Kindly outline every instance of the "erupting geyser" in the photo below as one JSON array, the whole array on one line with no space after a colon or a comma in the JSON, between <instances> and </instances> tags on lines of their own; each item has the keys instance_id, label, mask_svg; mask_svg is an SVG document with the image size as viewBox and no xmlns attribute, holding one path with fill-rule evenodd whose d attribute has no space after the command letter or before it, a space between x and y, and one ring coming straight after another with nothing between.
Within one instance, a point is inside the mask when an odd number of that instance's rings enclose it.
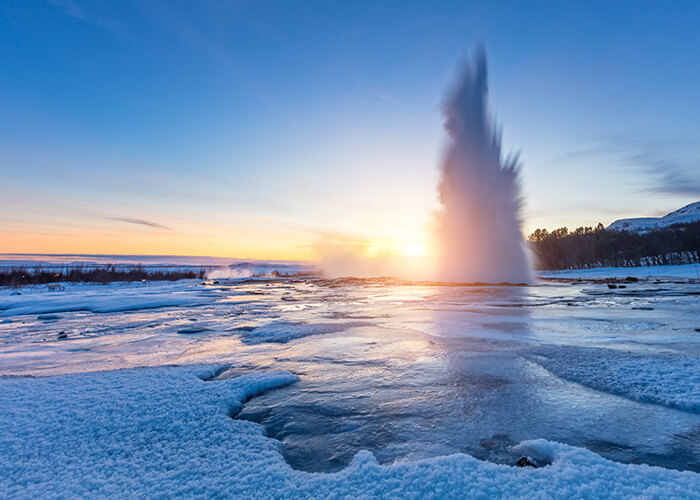
<instances>
[{"instance_id":1,"label":"erupting geyser","mask_svg":"<svg viewBox=\"0 0 700 500\"><path fill-rule=\"evenodd\" d=\"M500 132L492 121L487 106L487 69L485 52L482 46L477 50L473 63L466 61L455 87L444 104L445 127L449 135L450 143L441 167L440 198L443 208L439 218L439 233L441 247L440 264L440 278L448 281L502 283L520 283L531 281L532 275L520 226L520 214L522 203L519 181L519 161L516 154L502 159Z\"/></svg>"}]
</instances>

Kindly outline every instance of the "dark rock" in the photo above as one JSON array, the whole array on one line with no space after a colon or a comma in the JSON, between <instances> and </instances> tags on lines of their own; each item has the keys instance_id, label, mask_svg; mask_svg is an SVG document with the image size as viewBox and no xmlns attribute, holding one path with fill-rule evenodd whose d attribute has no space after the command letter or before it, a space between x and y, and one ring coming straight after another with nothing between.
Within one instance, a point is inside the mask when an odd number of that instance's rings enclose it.
<instances>
[{"instance_id":1,"label":"dark rock","mask_svg":"<svg viewBox=\"0 0 700 500\"><path fill-rule=\"evenodd\" d=\"M67 333L64 332L66 331L60 331L57 336L58 339L64 339L68 337Z\"/></svg>"},{"instance_id":2,"label":"dark rock","mask_svg":"<svg viewBox=\"0 0 700 500\"><path fill-rule=\"evenodd\" d=\"M530 467L537 468L536 464L533 462L531 458L526 456L522 456L517 460L516 465L516 466L521 467Z\"/></svg>"},{"instance_id":3,"label":"dark rock","mask_svg":"<svg viewBox=\"0 0 700 500\"><path fill-rule=\"evenodd\" d=\"M234 327L227 331L238 332L250 332L256 329L258 327L254 326L240 326L238 327Z\"/></svg>"},{"instance_id":4,"label":"dark rock","mask_svg":"<svg viewBox=\"0 0 700 500\"><path fill-rule=\"evenodd\" d=\"M38 321L39 320L46 321L55 321L62 318L61 317L60 315L52 314L42 314L37 316Z\"/></svg>"},{"instance_id":5,"label":"dark rock","mask_svg":"<svg viewBox=\"0 0 700 500\"><path fill-rule=\"evenodd\" d=\"M628 287L625 285L618 285L617 288L623 289Z\"/></svg>"},{"instance_id":6,"label":"dark rock","mask_svg":"<svg viewBox=\"0 0 700 500\"><path fill-rule=\"evenodd\" d=\"M638 282L639 280L638 278L629 276L627 277L626 277L624 281L629 282Z\"/></svg>"},{"instance_id":7,"label":"dark rock","mask_svg":"<svg viewBox=\"0 0 700 500\"><path fill-rule=\"evenodd\" d=\"M187 328L182 328L178 330L177 329L177 333L184 334L193 334L200 333L206 331L206 328L196 327L185 327Z\"/></svg>"},{"instance_id":8,"label":"dark rock","mask_svg":"<svg viewBox=\"0 0 700 500\"><path fill-rule=\"evenodd\" d=\"M637 307L632 307L633 310L654 310L654 308L653 307L639 306Z\"/></svg>"},{"instance_id":9,"label":"dark rock","mask_svg":"<svg viewBox=\"0 0 700 500\"><path fill-rule=\"evenodd\" d=\"M618 286L614 284L608 283L607 286L609 289L614 289L618 288Z\"/></svg>"},{"instance_id":10,"label":"dark rock","mask_svg":"<svg viewBox=\"0 0 700 500\"><path fill-rule=\"evenodd\" d=\"M513 440L509 436L505 434L496 434L490 437L480 440L480 446L488 450L502 449L506 449L511 446L515 444Z\"/></svg>"}]
</instances>

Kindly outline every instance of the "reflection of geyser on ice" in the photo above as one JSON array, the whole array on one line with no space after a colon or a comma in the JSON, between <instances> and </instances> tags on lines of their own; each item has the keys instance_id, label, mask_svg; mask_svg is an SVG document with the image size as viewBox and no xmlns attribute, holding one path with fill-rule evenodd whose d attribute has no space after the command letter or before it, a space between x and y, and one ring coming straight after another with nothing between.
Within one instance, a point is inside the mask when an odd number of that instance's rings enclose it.
<instances>
[{"instance_id":1,"label":"reflection of geyser on ice","mask_svg":"<svg viewBox=\"0 0 700 500\"><path fill-rule=\"evenodd\" d=\"M520 214L522 202L518 177L519 163L516 155L502 159L500 133L493 123L487 107L487 71L485 51L482 46L477 52L473 63L466 61L455 86L445 103L445 127L449 135L450 143L441 167L440 197L443 209L439 216L440 257L439 278L447 281L496 283L503 282L518 283L531 281L532 275L520 226Z\"/></svg>"}]
</instances>

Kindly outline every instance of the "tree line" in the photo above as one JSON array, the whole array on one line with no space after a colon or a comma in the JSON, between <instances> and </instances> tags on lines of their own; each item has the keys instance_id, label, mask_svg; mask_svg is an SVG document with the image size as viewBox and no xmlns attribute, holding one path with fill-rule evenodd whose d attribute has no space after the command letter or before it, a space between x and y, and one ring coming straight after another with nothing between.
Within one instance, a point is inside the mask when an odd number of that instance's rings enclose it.
<instances>
[{"instance_id":1,"label":"tree line","mask_svg":"<svg viewBox=\"0 0 700 500\"><path fill-rule=\"evenodd\" d=\"M643 233L628 231L607 230L600 222L596 227L580 227L570 232L567 227L558 228L550 232L545 229L536 229L528 238L529 244L535 255L537 268L552 270L603 267L629 267L650 265L689 264L700 262L700 221L670 226Z\"/></svg>"},{"instance_id":2,"label":"tree line","mask_svg":"<svg viewBox=\"0 0 700 500\"><path fill-rule=\"evenodd\" d=\"M146 269L139 265L126 268L118 268L112 265L90 267L86 266L68 266L60 270L39 266L31 267L0 267L0 286L18 286L66 282L82 282L105 283L123 281L174 281L184 279L202 279L206 277L206 272L203 268L198 270L176 269Z\"/></svg>"}]
</instances>

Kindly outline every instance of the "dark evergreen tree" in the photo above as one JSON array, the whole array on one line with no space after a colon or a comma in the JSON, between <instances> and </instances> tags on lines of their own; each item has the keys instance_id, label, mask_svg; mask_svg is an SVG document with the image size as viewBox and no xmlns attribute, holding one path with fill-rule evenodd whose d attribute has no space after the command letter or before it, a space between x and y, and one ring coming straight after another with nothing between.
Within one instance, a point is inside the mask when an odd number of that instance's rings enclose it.
<instances>
[{"instance_id":1,"label":"dark evergreen tree","mask_svg":"<svg viewBox=\"0 0 700 500\"><path fill-rule=\"evenodd\" d=\"M691 223L675 225L643 233L636 232L607 230L600 223L595 227L580 227L571 232L565 227L549 232L545 229L536 229L528 238L531 247L537 259L537 268L554 270L599 267L623 267L671 264L687 264L700 262L700 221Z\"/></svg>"}]
</instances>

